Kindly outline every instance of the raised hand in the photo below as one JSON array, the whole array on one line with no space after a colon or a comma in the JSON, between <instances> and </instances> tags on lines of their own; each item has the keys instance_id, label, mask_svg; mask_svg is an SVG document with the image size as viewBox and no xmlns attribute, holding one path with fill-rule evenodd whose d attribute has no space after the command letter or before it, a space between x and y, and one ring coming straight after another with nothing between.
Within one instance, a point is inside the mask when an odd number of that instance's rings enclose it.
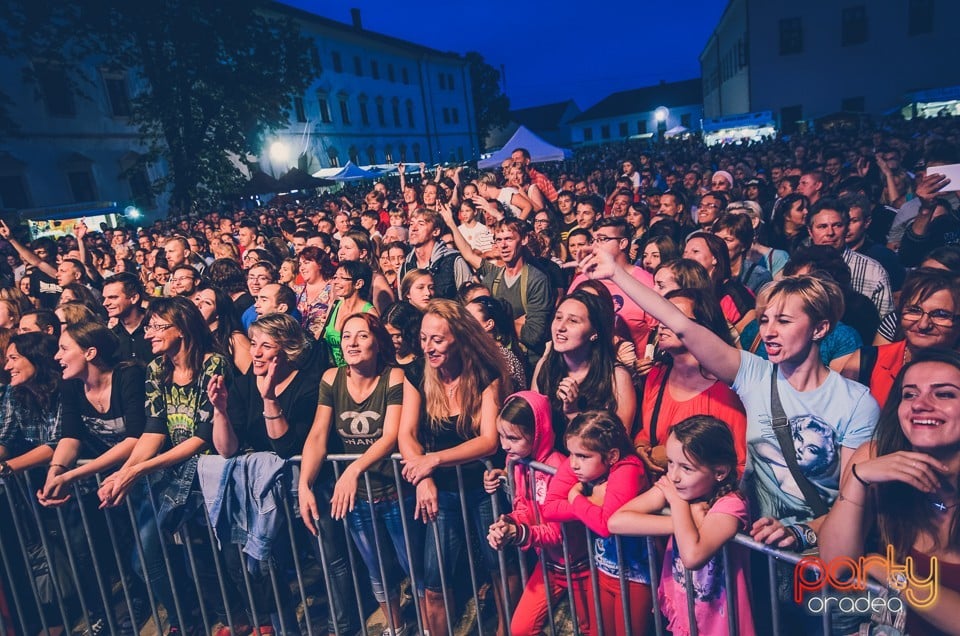
<instances>
[{"instance_id":1,"label":"raised hand","mask_svg":"<svg viewBox=\"0 0 960 636\"><path fill-rule=\"evenodd\" d=\"M207 388L208 397L214 408L222 413L226 412L227 406L228 393L223 376L217 375L211 378Z\"/></svg>"}]
</instances>

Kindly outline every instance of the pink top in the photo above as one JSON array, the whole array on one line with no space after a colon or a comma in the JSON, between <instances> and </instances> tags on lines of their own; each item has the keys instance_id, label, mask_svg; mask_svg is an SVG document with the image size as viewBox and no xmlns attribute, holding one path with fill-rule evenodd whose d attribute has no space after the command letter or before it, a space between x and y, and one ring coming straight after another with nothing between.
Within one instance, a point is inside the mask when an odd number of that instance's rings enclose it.
<instances>
[{"instance_id":1,"label":"pink top","mask_svg":"<svg viewBox=\"0 0 960 636\"><path fill-rule=\"evenodd\" d=\"M694 610L697 622L698 633L703 636L728 636L727 592L722 553L718 551L701 569L692 572L692 582L695 595ZM674 537L670 537L664 557L658 596L661 609L668 622L668 629L676 636L687 636L690 632L686 593L684 587L685 569L679 556L674 549ZM742 636L749 636L755 634L751 611L747 581L749 577L749 556L746 549L730 544L729 554L736 591L735 605L737 613L738 633ZM741 532L749 526L749 517L746 500L734 493L730 493L717 500L709 510L704 524L709 523L709 515L726 514L735 517L739 522Z\"/></svg>"}]
</instances>

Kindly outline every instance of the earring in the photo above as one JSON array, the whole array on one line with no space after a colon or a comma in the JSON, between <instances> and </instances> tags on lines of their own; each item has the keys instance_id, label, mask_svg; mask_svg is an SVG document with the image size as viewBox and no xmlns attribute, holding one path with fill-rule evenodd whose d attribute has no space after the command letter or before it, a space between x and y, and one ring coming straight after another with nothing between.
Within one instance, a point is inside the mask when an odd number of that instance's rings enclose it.
<instances>
[{"instance_id":1,"label":"earring","mask_svg":"<svg viewBox=\"0 0 960 636\"><path fill-rule=\"evenodd\" d=\"M598 335L597 334L594 334L590 337L590 341L595 341L598 339Z\"/></svg>"}]
</instances>

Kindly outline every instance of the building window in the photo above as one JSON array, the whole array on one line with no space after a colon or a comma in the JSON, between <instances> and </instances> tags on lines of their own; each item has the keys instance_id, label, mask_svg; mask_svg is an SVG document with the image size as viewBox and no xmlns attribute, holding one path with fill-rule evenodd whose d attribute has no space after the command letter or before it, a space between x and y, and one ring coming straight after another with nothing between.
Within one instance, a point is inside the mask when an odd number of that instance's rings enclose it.
<instances>
[{"instance_id":1,"label":"building window","mask_svg":"<svg viewBox=\"0 0 960 636\"><path fill-rule=\"evenodd\" d=\"M802 105L795 105L781 108L780 115L780 127L782 132L786 134L793 134L799 129L802 118Z\"/></svg>"},{"instance_id":2,"label":"building window","mask_svg":"<svg viewBox=\"0 0 960 636\"><path fill-rule=\"evenodd\" d=\"M779 45L780 55L788 55L799 54L803 52L803 39L802 22L800 17L783 18L779 22L780 37L779 35Z\"/></svg>"},{"instance_id":3,"label":"building window","mask_svg":"<svg viewBox=\"0 0 960 636\"><path fill-rule=\"evenodd\" d=\"M457 160L462 164L465 160L464 150L462 146L458 146L457 153Z\"/></svg>"},{"instance_id":4,"label":"building window","mask_svg":"<svg viewBox=\"0 0 960 636\"><path fill-rule=\"evenodd\" d=\"M125 77L121 75L104 75L104 82L108 98L112 116L117 117L128 117L131 113L131 105Z\"/></svg>"},{"instance_id":5,"label":"building window","mask_svg":"<svg viewBox=\"0 0 960 636\"><path fill-rule=\"evenodd\" d=\"M865 112L865 98L861 96L859 97L845 98L841 100L841 111L857 113Z\"/></svg>"},{"instance_id":6,"label":"building window","mask_svg":"<svg viewBox=\"0 0 960 636\"><path fill-rule=\"evenodd\" d=\"M409 76L408 69L406 68L402 68L401 71L402 84L408 85L409 83Z\"/></svg>"},{"instance_id":7,"label":"building window","mask_svg":"<svg viewBox=\"0 0 960 636\"><path fill-rule=\"evenodd\" d=\"M643 120L645 121L638 121L637 124L637 134L646 134L647 132L647 121Z\"/></svg>"},{"instance_id":8,"label":"building window","mask_svg":"<svg viewBox=\"0 0 960 636\"><path fill-rule=\"evenodd\" d=\"M401 125L400 110L399 99L395 97L391 101L392 114L393 118L394 126L399 128Z\"/></svg>"},{"instance_id":9,"label":"building window","mask_svg":"<svg viewBox=\"0 0 960 636\"><path fill-rule=\"evenodd\" d=\"M341 117L343 124L348 125L350 124L350 120L348 103L346 97L341 97L339 101L340 105L340 109Z\"/></svg>"},{"instance_id":10,"label":"building window","mask_svg":"<svg viewBox=\"0 0 960 636\"><path fill-rule=\"evenodd\" d=\"M368 105L366 101L359 101L359 107L361 118L361 123L365 126L369 126L370 122L369 123Z\"/></svg>"},{"instance_id":11,"label":"building window","mask_svg":"<svg viewBox=\"0 0 960 636\"><path fill-rule=\"evenodd\" d=\"M584 127L583 130L583 141L592 141L593 137L593 131L591 127Z\"/></svg>"},{"instance_id":12,"label":"building window","mask_svg":"<svg viewBox=\"0 0 960 636\"><path fill-rule=\"evenodd\" d=\"M691 125L691 113L685 113L681 115L681 126L689 129Z\"/></svg>"},{"instance_id":13,"label":"building window","mask_svg":"<svg viewBox=\"0 0 960 636\"><path fill-rule=\"evenodd\" d=\"M415 127L415 123L414 108L412 100L406 100L406 108L408 124L409 127L413 128Z\"/></svg>"},{"instance_id":14,"label":"building window","mask_svg":"<svg viewBox=\"0 0 960 636\"><path fill-rule=\"evenodd\" d=\"M340 162L337 149L333 147L328 147L327 152L331 167L340 167Z\"/></svg>"},{"instance_id":15,"label":"building window","mask_svg":"<svg viewBox=\"0 0 960 636\"><path fill-rule=\"evenodd\" d=\"M395 72L394 67L392 64L388 64L387 69L387 77L390 82L395 82Z\"/></svg>"},{"instance_id":16,"label":"building window","mask_svg":"<svg viewBox=\"0 0 960 636\"><path fill-rule=\"evenodd\" d=\"M83 170L81 171L71 171L67 173L67 176L73 197L76 203L95 201L96 197L94 185L92 176L89 170Z\"/></svg>"},{"instance_id":17,"label":"building window","mask_svg":"<svg viewBox=\"0 0 960 636\"><path fill-rule=\"evenodd\" d=\"M843 8L841 16L841 44L845 46L861 44L867 41L868 35L868 30L866 9L866 5L858 5L858 6Z\"/></svg>"},{"instance_id":18,"label":"building window","mask_svg":"<svg viewBox=\"0 0 960 636\"><path fill-rule=\"evenodd\" d=\"M144 208L152 208L155 204L155 198L146 170L143 166L138 166L131 171L127 179L132 198L137 205Z\"/></svg>"},{"instance_id":19,"label":"building window","mask_svg":"<svg viewBox=\"0 0 960 636\"><path fill-rule=\"evenodd\" d=\"M629 135L628 128L628 123L622 121L619 125L619 137L626 137Z\"/></svg>"},{"instance_id":20,"label":"building window","mask_svg":"<svg viewBox=\"0 0 960 636\"><path fill-rule=\"evenodd\" d=\"M43 65L36 68L37 79L46 107L48 115L58 117L72 117L76 114L74 97L71 85L65 70L60 67Z\"/></svg>"},{"instance_id":21,"label":"building window","mask_svg":"<svg viewBox=\"0 0 960 636\"><path fill-rule=\"evenodd\" d=\"M388 144L384 149L384 159L387 164L391 164L394 162L393 155L392 146Z\"/></svg>"},{"instance_id":22,"label":"building window","mask_svg":"<svg viewBox=\"0 0 960 636\"><path fill-rule=\"evenodd\" d=\"M30 200L25 185L23 175L4 175L0 176L0 207L12 209L19 209L31 207Z\"/></svg>"},{"instance_id":23,"label":"building window","mask_svg":"<svg viewBox=\"0 0 960 636\"><path fill-rule=\"evenodd\" d=\"M319 112L322 123L331 123L332 121L328 98L325 96L319 96L318 98Z\"/></svg>"},{"instance_id":24,"label":"building window","mask_svg":"<svg viewBox=\"0 0 960 636\"><path fill-rule=\"evenodd\" d=\"M363 67L361 59L359 56L354 56L354 67L355 75L359 76L363 76Z\"/></svg>"},{"instance_id":25,"label":"building window","mask_svg":"<svg viewBox=\"0 0 960 636\"><path fill-rule=\"evenodd\" d=\"M442 91L446 89L446 77L444 73L439 73L438 75L439 87Z\"/></svg>"},{"instance_id":26,"label":"building window","mask_svg":"<svg viewBox=\"0 0 960 636\"><path fill-rule=\"evenodd\" d=\"M341 57L339 52L334 51L331 55L332 55L333 68L335 72L340 73L343 71Z\"/></svg>"},{"instance_id":27,"label":"building window","mask_svg":"<svg viewBox=\"0 0 960 636\"><path fill-rule=\"evenodd\" d=\"M419 163L421 160L421 148L419 143L412 143L413 161Z\"/></svg>"},{"instance_id":28,"label":"building window","mask_svg":"<svg viewBox=\"0 0 960 636\"><path fill-rule=\"evenodd\" d=\"M908 27L908 34L911 36L925 34L933 32L934 18L934 4L933 0L910 0L909 4Z\"/></svg>"},{"instance_id":29,"label":"building window","mask_svg":"<svg viewBox=\"0 0 960 636\"><path fill-rule=\"evenodd\" d=\"M302 97L298 96L294 98L294 108L297 122L302 123L306 122L307 120L305 109L304 101Z\"/></svg>"},{"instance_id":30,"label":"building window","mask_svg":"<svg viewBox=\"0 0 960 636\"><path fill-rule=\"evenodd\" d=\"M452 122L455 124L459 124L459 113L457 108L452 108L451 111Z\"/></svg>"},{"instance_id":31,"label":"building window","mask_svg":"<svg viewBox=\"0 0 960 636\"><path fill-rule=\"evenodd\" d=\"M371 61L371 74L374 79L379 79L380 77L379 71L378 62L374 60L375 61Z\"/></svg>"},{"instance_id":32,"label":"building window","mask_svg":"<svg viewBox=\"0 0 960 636\"><path fill-rule=\"evenodd\" d=\"M405 143L401 142L398 147L401 162L407 162L407 147Z\"/></svg>"},{"instance_id":33,"label":"building window","mask_svg":"<svg viewBox=\"0 0 960 636\"><path fill-rule=\"evenodd\" d=\"M601 125L600 129L600 133L601 139L605 140L610 138L610 126L607 124Z\"/></svg>"},{"instance_id":34,"label":"building window","mask_svg":"<svg viewBox=\"0 0 960 636\"><path fill-rule=\"evenodd\" d=\"M451 74L447 74L447 85L448 89L452 91L455 88L454 83L454 76Z\"/></svg>"},{"instance_id":35,"label":"building window","mask_svg":"<svg viewBox=\"0 0 960 636\"><path fill-rule=\"evenodd\" d=\"M367 153L368 163L371 165L376 164L376 155L375 146L371 145L367 147Z\"/></svg>"},{"instance_id":36,"label":"building window","mask_svg":"<svg viewBox=\"0 0 960 636\"><path fill-rule=\"evenodd\" d=\"M450 113L449 108L444 107L442 110L442 115L444 124L450 124Z\"/></svg>"},{"instance_id":37,"label":"building window","mask_svg":"<svg viewBox=\"0 0 960 636\"><path fill-rule=\"evenodd\" d=\"M385 115L384 102L382 97L378 97L376 101L376 105L377 117L379 126L383 127L386 126Z\"/></svg>"},{"instance_id":38,"label":"building window","mask_svg":"<svg viewBox=\"0 0 960 636\"><path fill-rule=\"evenodd\" d=\"M350 161L357 165L360 163L359 158L359 151L355 146L351 146L348 151Z\"/></svg>"}]
</instances>

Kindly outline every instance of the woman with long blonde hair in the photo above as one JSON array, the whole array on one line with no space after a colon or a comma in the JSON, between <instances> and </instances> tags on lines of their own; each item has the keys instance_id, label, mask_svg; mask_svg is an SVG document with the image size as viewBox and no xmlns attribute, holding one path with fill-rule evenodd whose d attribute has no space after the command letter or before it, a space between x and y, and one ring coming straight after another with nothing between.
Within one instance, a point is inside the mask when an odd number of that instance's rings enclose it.
<instances>
[{"instance_id":1,"label":"woman with long blonde hair","mask_svg":"<svg viewBox=\"0 0 960 636\"><path fill-rule=\"evenodd\" d=\"M436 299L428 303L421 324L420 341L426 363L420 388L405 382L402 416L398 442L404 461L403 477L416 486L417 506L414 516L424 522L437 522L446 577L452 576L452 568L462 550L467 548L465 530L482 538L493 521L492 498L484 492L482 482L484 466L477 461L492 455L497 451L499 439L496 426L497 415L510 389L506 364L496 342L485 334L480 324L462 305L450 300ZM439 561L434 542L427 541L424 547L424 582L426 589L426 623L432 635L447 636L448 626L444 609L452 610L453 597L444 598ZM482 541L485 570L494 574L498 568L497 552ZM506 634L508 625L503 599L497 596L500 633ZM520 593L519 577L510 577L512 592ZM461 525L464 512L471 521L472 528L466 529ZM460 487L464 491L466 510L461 510Z\"/></svg>"}]
</instances>

